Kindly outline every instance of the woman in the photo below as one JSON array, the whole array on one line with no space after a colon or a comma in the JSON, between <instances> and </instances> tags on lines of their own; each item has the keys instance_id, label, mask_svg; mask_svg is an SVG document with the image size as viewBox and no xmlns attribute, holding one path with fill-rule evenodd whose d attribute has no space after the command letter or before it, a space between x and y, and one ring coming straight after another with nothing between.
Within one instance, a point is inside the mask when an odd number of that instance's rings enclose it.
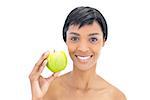
<instances>
[{"instance_id":1,"label":"woman","mask_svg":"<svg viewBox=\"0 0 150 100\"><path fill-rule=\"evenodd\" d=\"M63 75L58 77L59 73L55 73L51 76L47 78L44 78L40 75L45 66L47 62L46 59L49 53L54 53L52 52L48 52L44 53L36 64L31 73L29 76L30 81L31 85L32 95L32 100L126 100L126 99L123 93L119 90L107 82L102 78L98 75L96 73L96 66L97 60L100 54L100 52L105 43L107 39L107 25L105 20L103 16L99 11L94 8L88 7L78 7L71 11L69 15L68 15L63 28L63 38L67 45L70 56L73 62L73 70Z\"/></svg>"}]
</instances>

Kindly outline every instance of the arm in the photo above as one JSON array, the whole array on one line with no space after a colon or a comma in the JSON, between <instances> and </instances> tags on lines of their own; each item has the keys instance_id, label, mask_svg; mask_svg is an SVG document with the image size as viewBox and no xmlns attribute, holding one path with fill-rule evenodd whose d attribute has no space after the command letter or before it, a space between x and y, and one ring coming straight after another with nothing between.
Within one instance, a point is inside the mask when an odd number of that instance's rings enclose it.
<instances>
[{"instance_id":1,"label":"arm","mask_svg":"<svg viewBox=\"0 0 150 100\"><path fill-rule=\"evenodd\" d=\"M53 73L53 75L48 77L49 78L45 78L41 76L41 74L47 62L46 58L48 57L49 53L50 52L45 52L40 58L36 64L35 65L32 71L29 76L31 87L32 96L32 100L43 100L43 98L45 95L47 91L49 86L53 80L57 77L59 73Z\"/></svg>"}]
</instances>

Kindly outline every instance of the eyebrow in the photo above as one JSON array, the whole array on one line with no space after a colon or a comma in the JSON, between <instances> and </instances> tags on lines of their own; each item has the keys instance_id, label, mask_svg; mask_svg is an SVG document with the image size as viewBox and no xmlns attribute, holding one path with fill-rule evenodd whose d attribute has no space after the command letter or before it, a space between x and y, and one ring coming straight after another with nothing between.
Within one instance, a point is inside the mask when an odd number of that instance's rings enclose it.
<instances>
[{"instance_id":1,"label":"eyebrow","mask_svg":"<svg viewBox=\"0 0 150 100\"><path fill-rule=\"evenodd\" d=\"M92 33L87 36L89 36L100 35L99 33Z\"/></svg>"},{"instance_id":2,"label":"eyebrow","mask_svg":"<svg viewBox=\"0 0 150 100\"><path fill-rule=\"evenodd\" d=\"M98 33L90 33L88 36L101 35ZM81 36L80 35L79 33L72 32L68 34L72 34L77 36Z\"/></svg>"},{"instance_id":3,"label":"eyebrow","mask_svg":"<svg viewBox=\"0 0 150 100\"><path fill-rule=\"evenodd\" d=\"M75 36L80 36L79 33L71 32L68 34L77 35Z\"/></svg>"}]
</instances>

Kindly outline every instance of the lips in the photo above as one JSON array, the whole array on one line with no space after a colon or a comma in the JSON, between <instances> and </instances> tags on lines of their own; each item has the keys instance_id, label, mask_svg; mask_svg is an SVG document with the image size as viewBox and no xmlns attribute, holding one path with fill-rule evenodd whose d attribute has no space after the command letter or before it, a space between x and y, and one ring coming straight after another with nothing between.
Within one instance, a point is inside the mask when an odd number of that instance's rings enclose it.
<instances>
[{"instance_id":1,"label":"lips","mask_svg":"<svg viewBox=\"0 0 150 100\"><path fill-rule=\"evenodd\" d=\"M89 55L85 56L81 55L83 56L79 55L75 55L77 59L81 61L81 62L85 62L89 60L93 55Z\"/></svg>"}]
</instances>

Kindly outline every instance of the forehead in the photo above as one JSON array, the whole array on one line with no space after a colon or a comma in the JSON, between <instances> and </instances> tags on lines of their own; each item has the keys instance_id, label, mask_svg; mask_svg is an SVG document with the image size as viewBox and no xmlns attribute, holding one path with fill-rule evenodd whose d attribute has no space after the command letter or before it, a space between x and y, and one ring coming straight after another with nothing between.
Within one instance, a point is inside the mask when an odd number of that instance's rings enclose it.
<instances>
[{"instance_id":1,"label":"forehead","mask_svg":"<svg viewBox=\"0 0 150 100\"><path fill-rule=\"evenodd\" d=\"M79 28L79 25L73 25L69 26L67 33L68 36L71 32L77 33L81 35L88 35L93 33L97 33L102 34L102 31L100 25L96 22L95 21L91 24L87 25L85 25Z\"/></svg>"}]
</instances>

